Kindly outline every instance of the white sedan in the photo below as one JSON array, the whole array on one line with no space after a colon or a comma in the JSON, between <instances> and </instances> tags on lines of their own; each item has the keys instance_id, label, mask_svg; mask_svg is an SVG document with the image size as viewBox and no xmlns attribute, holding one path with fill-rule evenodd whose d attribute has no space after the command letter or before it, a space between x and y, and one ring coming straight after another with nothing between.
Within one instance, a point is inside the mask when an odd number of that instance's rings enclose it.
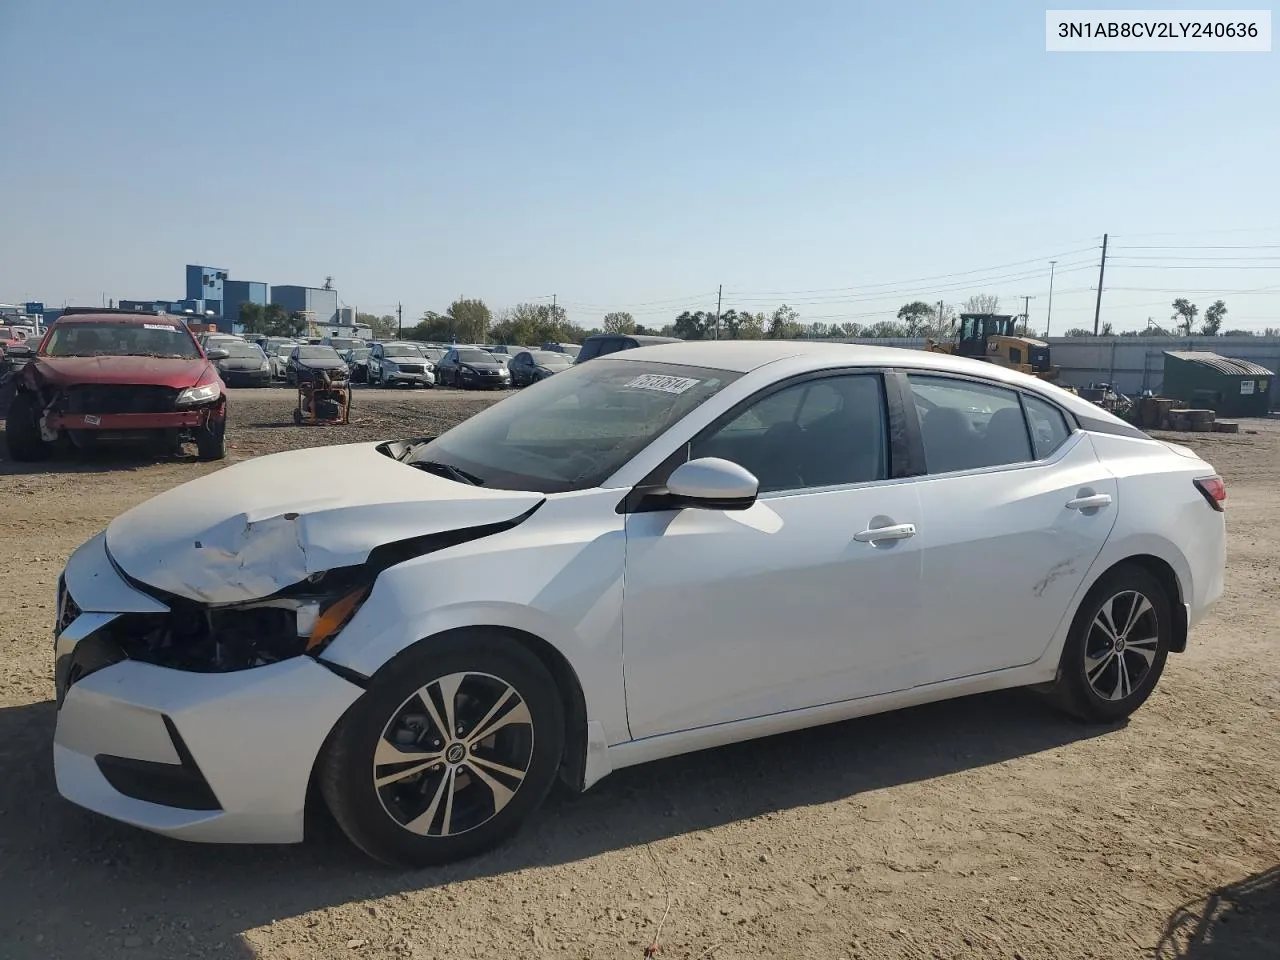
<instances>
[{"instance_id":1,"label":"white sedan","mask_svg":"<svg viewBox=\"0 0 1280 960\"><path fill-rule=\"evenodd\" d=\"M423 865L474 854L499 842L538 806L557 776L582 791L612 771L656 758L930 701L1016 686L1034 686L1082 721L1111 723L1138 708L1224 586L1224 483L1194 452L1160 441L1048 383L977 361L889 348L790 342L692 342L635 349L571 368L478 414L436 438L293 451L245 462L171 490L127 512L73 554L59 583L54 758L59 792L93 811L173 837L207 841L301 841L308 784L314 781L346 835L374 858Z\"/></svg>"}]
</instances>

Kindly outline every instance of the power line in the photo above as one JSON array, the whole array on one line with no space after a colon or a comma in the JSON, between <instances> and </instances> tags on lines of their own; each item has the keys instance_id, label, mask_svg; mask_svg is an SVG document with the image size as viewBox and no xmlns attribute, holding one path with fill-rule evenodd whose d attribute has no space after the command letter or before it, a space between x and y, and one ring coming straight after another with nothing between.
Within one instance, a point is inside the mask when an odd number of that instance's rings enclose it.
<instances>
[{"instance_id":1,"label":"power line","mask_svg":"<svg viewBox=\"0 0 1280 960\"><path fill-rule=\"evenodd\" d=\"M1280 270L1280 263L1270 264L1226 264L1222 265L1209 263L1165 264L1137 263L1121 263L1116 266L1128 269L1151 269L1174 270L1208 269L1215 270Z\"/></svg>"},{"instance_id":2,"label":"power line","mask_svg":"<svg viewBox=\"0 0 1280 960\"><path fill-rule=\"evenodd\" d=\"M1215 250L1238 249L1246 250L1267 249L1280 249L1280 244L1260 244L1256 245L1172 245L1158 246L1136 245L1131 246L1127 245L1119 248L1123 250L1191 250L1206 249Z\"/></svg>"},{"instance_id":3,"label":"power line","mask_svg":"<svg viewBox=\"0 0 1280 960\"><path fill-rule=\"evenodd\" d=\"M1213 236L1246 233L1260 233L1274 230L1274 226L1269 227L1233 228L1206 230L1185 230L1113 235L1114 237L1123 238L1165 237L1170 236L1176 237L1187 236Z\"/></svg>"},{"instance_id":4,"label":"power line","mask_svg":"<svg viewBox=\"0 0 1280 960\"><path fill-rule=\"evenodd\" d=\"M1146 261L1204 261L1229 263L1233 262L1280 261L1280 255L1267 255L1242 257L1238 256L1215 256L1211 255L1193 256L1161 256L1118 254L1113 253L1112 258L1116 259Z\"/></svg>"},{"instance_id":5,"label":"power line","mask_svg":"<svg viewBox=\"0 0 1280 960\"><path fill-rule=\"evenodd\" d=\"M904 295L910 296L925 292L935 292L950 291L1004 283L1010 284L1028 280L1037 280L1043 277L1043 269L1032 270L942 283L926 284L922 282L918 285L876 290L867 289L854 295L832 296L792 297L753 291L730 291L725 294L746 302L774 303L781 299L792 305L856 302L891 298ZM1066 264L1056 272L1067 273L1094 268L1094 261L1080 261ZM857 288L849 288L852 292Z\"/></svg>"},{"instance_id":6,"label":"power line","mask_svg":"<svg viewBox=\"0 0 1280 960\"><path fill-rule=\"evenodd\" d=\"M785 297L829 293L854 292L883 287L894 287L927 283L933 281L982 273L1035 263L1042 263L1051 258L1062 258L1092 251L1096 247L1086 247L1042 257L1038 257L963 271L957 271L921 277L842 287L783 291L775 290L747 291L765 297Z\"/></svg>"}]
</instances>

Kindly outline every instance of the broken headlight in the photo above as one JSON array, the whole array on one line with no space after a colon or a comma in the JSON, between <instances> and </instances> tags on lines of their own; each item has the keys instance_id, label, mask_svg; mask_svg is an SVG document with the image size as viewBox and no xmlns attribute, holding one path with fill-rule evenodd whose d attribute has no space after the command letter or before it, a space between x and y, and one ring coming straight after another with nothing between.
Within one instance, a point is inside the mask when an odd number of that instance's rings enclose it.
<instances>
[{"instance_id":1,"label":"broken headlight","mask_svg":"<svg viewBox=\"0 0 1280 960\"><path fill-rule=\"evenodd\" d=\"M370 583L352 584L349 578L337 577L331 586L322 574L274 597L229 606L211 607L188 601L172 600L169 614L134 614L120 617L107 628L129 658L172 668L200 672L228 672L262 666L306 654L317 656L349 621L369 593Z\"/></svg>"}]
</instances>

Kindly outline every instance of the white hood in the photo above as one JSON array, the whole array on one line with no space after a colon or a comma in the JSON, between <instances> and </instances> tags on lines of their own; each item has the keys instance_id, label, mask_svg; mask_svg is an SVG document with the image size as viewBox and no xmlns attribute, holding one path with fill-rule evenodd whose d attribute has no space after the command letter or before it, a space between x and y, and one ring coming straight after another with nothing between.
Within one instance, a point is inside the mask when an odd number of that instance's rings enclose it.
<instances>
[{"instance_id":1,"label":"white hood","mask_svg":"<svg viewBox=\"0 0 1280 960\"><path fill-rule=\"evenodd\" d=\"M354 444L307 449L261 457L227 468L169 490L117 517L105 531L111 559L131 578L170 593L210 603L229 603L265 597L323 570L362 563L376 546L404 539L513 520L543 501L542 494L485 489L437 477L377 453L376 444Z\"/></svg>"}]
</instances>

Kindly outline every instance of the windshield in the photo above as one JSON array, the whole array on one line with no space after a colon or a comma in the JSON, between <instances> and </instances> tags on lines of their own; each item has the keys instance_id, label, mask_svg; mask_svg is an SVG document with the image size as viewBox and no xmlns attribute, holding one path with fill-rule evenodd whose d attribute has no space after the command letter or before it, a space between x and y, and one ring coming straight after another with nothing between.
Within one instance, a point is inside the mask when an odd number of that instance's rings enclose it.
<instances>
[{"instance_id":1,"label":"windshield","mask_svg":"<svg viewBox=\"0 0 1280 960\"><path fill-rule=\"evenodd\" d=\"M358 361L366 360L370 354L370 350L366 348L362 349L354 349L349 352L349 358Z\"/></svg>"},{"instance_id":2,"label":"windshield","mask_svg":"<svg viewBox=\"0 0 1280 960\"><path fill-rule=\"evenodd\" d=\"M530 354L534 363L543 366L567 366L573 364L573 359L570 355L549 351L538 351Z\"/></svg>"},{"instance_id":3,"label":"windshield","mask_svg":"<svg viewBox=\"0 0 1280 960\"><path fill-rule=\"evenodd\" d=\"M440 464L476 478L483 486L550 493L586 489L599 485L669 428L741 374L733 372L668 364L614 359L577 366L543 382L538 389L520 393L482 411L432 441L414 448L405 462Z\"/></svg>"},{"instance_id":4,"label":"windshield","mask_svg":"<svg viewBox=\"0 0 1280 960\"><path fill-rule=\"evenodd\" d=\"M475 349L470 350L461 350L457 351L457 358L460 363L491 363L495 362L495 358L486 351Z\"/></svg>"},{"instance_id":5,"label":"windshield","mask_svg":"<svg viewBox=\"0 0 1280 960\"><path fill-rule=\"evenodd\" d=\"M361 346L364 342L356 338L346 338L332 337L328 339L328 344L336 350L346 350Z\"/></svg>"},{"instance_id":6,"label":"windshield","mask_svg":"<svg viewBox=\"0 0 1280 960\"><path fill-rule=\"evenodd\" d=\"M308 345L299 348L298 357L302 360L329 360L336 361L340 360L336 352L331 346L315 345Z\"/></svg>"},{"instance_id":7,"label":"windshield","mask_svg":"<svg viewBox=\"0 0 1280 960\"><path fill-rule=\"evenodd\" d=\"M225 343L212 348L225 351L230 359L263 359L263 355L257 346L249 343Z\"/></svg>"},{"instance_id":8,"label":"windshield","mask_svg":"<svg viewBox=\"0 0 1280 960\"><path fill-rule=\"evenodd\" d=\"M52 357L97 356L142 356L199 359L200 353L197 345L186 328L169 323L134 322L118 323L96 321L85 323L58 323L53 329L41 355Z\"/></svg>"},{"instance_id":9,"label":"windshield","mask_svg":"<svg viewBox=\"0 0 1280 960\"><path fill-rule=\"evenodd\" d=\"M386 344L383 349L384 355L388 357L423 357L422 349L416 345L410 344Z\"/></svg>"}]
</instances>

